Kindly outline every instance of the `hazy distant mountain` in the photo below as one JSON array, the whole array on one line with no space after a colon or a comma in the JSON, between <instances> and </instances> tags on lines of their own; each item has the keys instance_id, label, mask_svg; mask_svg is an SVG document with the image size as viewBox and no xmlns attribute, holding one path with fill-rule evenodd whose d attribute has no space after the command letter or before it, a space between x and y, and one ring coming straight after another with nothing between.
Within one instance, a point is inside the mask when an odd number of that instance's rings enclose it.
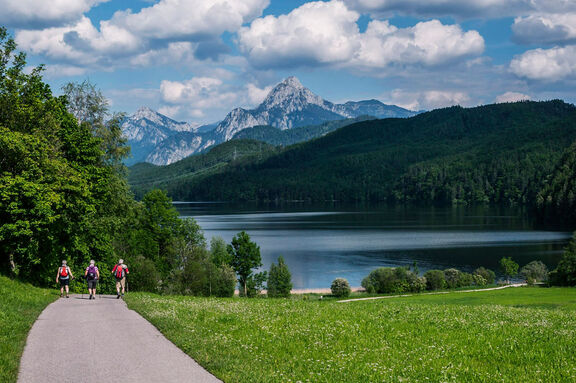
<instances>
[{"instance_id":1,"label":"hazy distant mountain","mask_svg":"<svg viewBox=\"0 0 576 383\"><path fill-rule=\"evenodd\" d=\"M146 107L142 107L137 112L132 115L127 117L122 124L123 135L128 139L128 143L132 149L132 157L127 162L127 164L132 164L146 160L148 155L162 142L167 138L181 132L194 132L198 130L198 125L173 120L165 116Z\"/></svg>"},{"instance_id":2,"label":"hazy distant mountain","mask_svg":"<svg viewBox=\"0 0 576 383\"><path fill-rule=\"evenodd\" d=\"M316 125L329 121L368 115L378 118L397 117L411 117L418 113L395 106L386 105L376 100L372 100L356 102L348 102L344 104L334 104L323 99L302 85L296 77L289 77L280 83L269 93L264 101L255 109L249 110L238 108L229 113L226 117L217 127L215 133L223 142L231 139L235 134L244 129L260 125L268 125L282 130L305 126Z\"/></svg>"},{"instance_id":3,"label":"hazy distant mountain","mask_svg":"<svg viewBox=\"0 0 576 383\"><path fill-rule=\"evenodd\" d=\"M257 108L249 110L241 108L234 109L221 122L214 126L199 126L175 121L147 108L140 109L135 115L128 118L122 127L132 146L133 157L128 164L144 161L159 165L170 164L188 156L203 151L209 147L232 139L237 133L247 128L258 126L270 126L277 129L284 130L300 127L318 125L331 121L357 118L361 116L372 116L376 118L401 117L411 117L418 113L397 106L384 104L376 100L371 100L355 102L351 101L344 104L334 104L322 98L303 86L296 77L289 77L274 87L264 100Z\"/></svg>"}]
</instances>

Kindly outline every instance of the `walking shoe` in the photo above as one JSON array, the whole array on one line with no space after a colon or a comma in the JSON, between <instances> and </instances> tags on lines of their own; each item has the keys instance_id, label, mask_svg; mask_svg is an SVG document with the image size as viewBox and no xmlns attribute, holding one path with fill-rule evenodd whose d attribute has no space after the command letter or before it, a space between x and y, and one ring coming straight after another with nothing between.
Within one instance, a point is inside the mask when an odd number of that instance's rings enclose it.
<instances>
[{"instance_id":1,"label":"walking shoe","mask_svg":"<svg viewBox=\"0 0 576 383\"><path fill-rule=\"evenodd\" d=\"M89 300L93 299L92 298L92 295L90 293Z\"/></svg>"},{"instance_id":2,"label":"walking shoe","mask_svg":"<svg viewBox=\"0 0 576 383\"><path fill-rule=\"evenodd\" d=\"M120 299L120 295L117 295L117 299Z\"/></svg>"},{"instance_id":3,"label":"walking shoe","mask_svg":"<svg viewBox=\"0 0 576 383\"><path fill-rule=\"evenodd\" d=\"M66 295L66 298L69 298L69 295Z\"/></svg>"},{"instance_id":4,"label":"walking shoe","mask_svg":"<svg viewBox=\"0 0 576 383\"><path fill-rule=\"evenodd\" d=\"M64 297L63 296L62 292L60 295L60 298Z\"/></svg>"}]
</instances>

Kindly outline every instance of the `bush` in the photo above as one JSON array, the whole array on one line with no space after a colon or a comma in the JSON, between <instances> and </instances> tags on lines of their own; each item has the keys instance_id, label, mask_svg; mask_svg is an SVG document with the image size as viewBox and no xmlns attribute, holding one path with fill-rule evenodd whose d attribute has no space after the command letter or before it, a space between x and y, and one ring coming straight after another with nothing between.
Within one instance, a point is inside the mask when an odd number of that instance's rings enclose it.
<instances>
[{"instance_id":1,"label":"bush","mask_svg":"<svg viewBox=\"0 0 576 383\"><path fill-rule=\"evenodd\" d=\"M478 286L485 286L487 285L487 281L486 280L482 275L478 274L474 274L472 275L474 284Z\"/></svg>"},{"instance_id":2,"label":"bush","mask_svg":"<svg viewBox=\"0 0 576 383\"><path fill-rule=\"evenodd\" d=\"M532 261L526 265L520 270L520 274L525 278L528 284L533 284L539 282L546 281L548 278L548 269L546 265L540 261Z\"/></svg>"},{"instance_id":3,"label":"bush","mask_svg":"<svg viewBox=\"0 0 576 383\"><path fill-rule=\"evenodd\" d=\"M440 270L429 270L423 275L426 279L426 286L427 290L437 290L446 288L446 280L444 275L444 271Z\"/></svg>"},{"instance_id":4,"label":"bush","mask_svg":"<svg viewBox=\"0 0 576 383\"><path fill-rule=\"evenodd\" d=\"M549 282L551 285L564 286L576 286L576 252L570 251L568 248L565 252L556 269L549 274Z\"/></svg>"},{"instance_id":5,"label":"bush","mask_svg":"<svg viewBox=\"0 0 576 383\"><path fill-rule=\"evenodd\" d=\"M481 276L484 280L486 285L487 284L493 284L495 281L495 274L493 270L487 269L483 267L480 267L475 270L473 274Z\"/></svg>"},{"instance_id":6,"label":"bush","mask_svg":"<svg viewBox=\"0 0 576 383\"><path fill-rule=\"evenodd\" d=\"M142 256L139 256L134 259L130 265L130 274L128 278L130 279L130 288L135 291L158 292L158 285L160 276L153 261ZM100 270L101 275L108 272L105 270Z\"/></svg>"},{"instance_id":7,"label":"bush","mask_svg":"<svg viewBox=\"0 0 576 383\"><path fill-rule=\"evenodd\" d=\"M268 289L267 293L269 297L289 297L292 289L291 274L284 260L281 256L278 259L278 265L272 263L269 274L268 279L267 287Z\"/></svg>"},{"instance_id":8,"label":"bush","mask_svg":"<svg viewBox=\"0 0 576 383\"><path fill-rule=\"evenodd\" d=\"M447 287L451 289L455 288L460 287L460 284L461 274L460 270L454 268L450 268L445 270L444 271L444 275Z\"/></svg>"},{"instance_id":9,"label":"bush","mask_svg":"<svg viewBox=\"0 0 576 383\"><path fill-rule=\"evenodd\" d=\"M417 292L422 291L425 287L425 278L418 277L418 275L404 267L391 268L387 267L382 267L372 271L368 276L363 279L362 285L368 293L388 293Z\"/></svg>"},{"instance_id":10,"label":"bush","mask_svg":"<svg viewBox=\"0 0 576 383\"><path fill-rule=\"evenodd\" d=\"M337 278L332 282L331 286L331 290L332 294L333 295L337 297L346 297L350 295L351 291L350 285L349 284L347 280L343 278Z\"/></svg>"},{"instance_id":11,"label":"bush","mask_svg":"<svg viewBox=\"0 0 576 383\"><path fill-rule=\"evenodd\" d=\"M219 297L233 297L237 281L236 279L236 275L233 269L230 265L223 264L215 268L214 279L212 286L212 295Z\"/></svg>"}]
</instances>

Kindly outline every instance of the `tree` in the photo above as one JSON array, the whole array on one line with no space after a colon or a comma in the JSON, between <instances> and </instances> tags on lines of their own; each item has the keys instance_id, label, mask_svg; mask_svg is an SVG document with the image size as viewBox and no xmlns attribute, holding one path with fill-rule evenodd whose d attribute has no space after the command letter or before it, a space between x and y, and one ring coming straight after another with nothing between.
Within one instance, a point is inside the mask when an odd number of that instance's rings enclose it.
<instances>
[{"instance_id":1,"label":"tree","mask_svg":"<svg viewBox=\"0 0 576 383\"><path fill-rule=\"evenodd\" d=\"M250 240L250 237L244 230L233 237L231 244L227 246L227 250L230 255L231 261L231 265L238 276L238 281L241 287L244 296L248 296L248 283L249 279L253 274L253 269L258 268L262 266L261 260L260 249L258 245ZM253 277L252 282L258 282Z\"/></svg>"},{"instance_id":2,"label":"tree","mask_svg":"<svg viewBox=\"0 0 576 383\"><path fill-rule=\"evenodd\" d=\"M549 280L551 285L566 286L576 286L576 231L571 240L565 249L562 257L558 264L557 268L549 274Z\"/></svg>"},{"instance_id":3,"label":"tree","mask_svg":"<svg viewBox=\"0 0 576 383\"><path fill-rule=\"evenodd\" d=\"M423 275L426 279L426 286L427 290L435 290L444 289L446 286L446 281L444 271L440 270L429 270Z\"/></svg>"},{"instance_id":4,"label":"tree","mask_svg":"<svg viewBox=\"0 0 576 383\"><path fill-rule=\"evenodd\" d=\"M540 261L532 261L520 269L520 273L526 280L528 284L532 284L538 282L542 282L547 280L549 271L546 265Z\"/></svg>"},{"instance_id":5,"label":"tree","mask_svg":"<svg viewBox=\"0 0 576 383\"><path fill-rule=\"evenodd\" d=\"M223 264L230 265L231 261L231 257L227 250L226 243L222 237L218 236L215 236L211 238L210 247L211 259L214 264L218 266Z\"/></svg>"},{"instance_id":6,"label":"tree","mask_svg":"<svg viewBox=\"0 0 576 383\"><path fill-rule=\"evenodd\" d=\"M515 261L513 261L511 257L503 257L499 262L502 270L507 279L507 283L510 283L510 278L516 275L517 275L519 266Z\"/></svg>"},{"instance_id":7,"label":"tree","mask_svg":"<svg viewBox=\"0 0 576 383\"><path fill-rule=\"evenodd\" d=\"M269 297L289 297L292 287L291 274L282 256L278 257L278 265L272 263L268 276L267 289L267 293Z\"/></svg>"},{"instance_id":8,"label":"tree","mask_svg":"<svg viewBox=\"0 0 576 383\"><path fill-rule=\"evenodd\" d=\"M332 282L331 286L331 290L332 294L333 295L337 297L346 297L350 295L351 291L351 289L349 283L346 279L342 278L337 278Z\"/></svg>"},{"instance_id":9,"label":"tree","mask_svg":"<svg viewBox=\"0 0 576 383\"><path fill-rule=\"evenodd\" d=\"M484 283L489 285L494 283L495 281L495 274L493 270L487 269L483 267L480 267L475 270L473 274L481 276L484 281Z\"/></svg>"}]
</instances>

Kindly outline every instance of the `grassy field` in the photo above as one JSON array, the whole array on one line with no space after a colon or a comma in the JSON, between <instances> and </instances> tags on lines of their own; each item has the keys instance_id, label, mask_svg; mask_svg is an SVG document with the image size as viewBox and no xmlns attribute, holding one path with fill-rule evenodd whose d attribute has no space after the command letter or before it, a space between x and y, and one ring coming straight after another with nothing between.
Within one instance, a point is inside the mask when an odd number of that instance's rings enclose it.
<instances>
[{"instance_id":1,"label":"grassy field","mask_svg":"<svg viewBox=\"0 0 576 383\"><path fill-rule=\"evenodd\" d=\"M163 297L147 294L131 294L127 300L129 306L142 314L178 346L225 382L534 382L576 382L576 289L562 288L516 288L506 290L471 293L457 293L344 303L295 299L212 299L185 297Z\"/></svg>"},{"instance_id":2,"label":"grassy field","mask_svg":"<svg viewBox=\"0 0 576 383\"><path fill-rule=\"evenodd\" d=\"M46 306L57 298L57 294L54 289L53 291L36 288L29 285L13 281L0 275L0 382L16 382L18 373L19 362L22 354L28 333L33 324L39 315Z\"/></svg>"}]
</instances>

